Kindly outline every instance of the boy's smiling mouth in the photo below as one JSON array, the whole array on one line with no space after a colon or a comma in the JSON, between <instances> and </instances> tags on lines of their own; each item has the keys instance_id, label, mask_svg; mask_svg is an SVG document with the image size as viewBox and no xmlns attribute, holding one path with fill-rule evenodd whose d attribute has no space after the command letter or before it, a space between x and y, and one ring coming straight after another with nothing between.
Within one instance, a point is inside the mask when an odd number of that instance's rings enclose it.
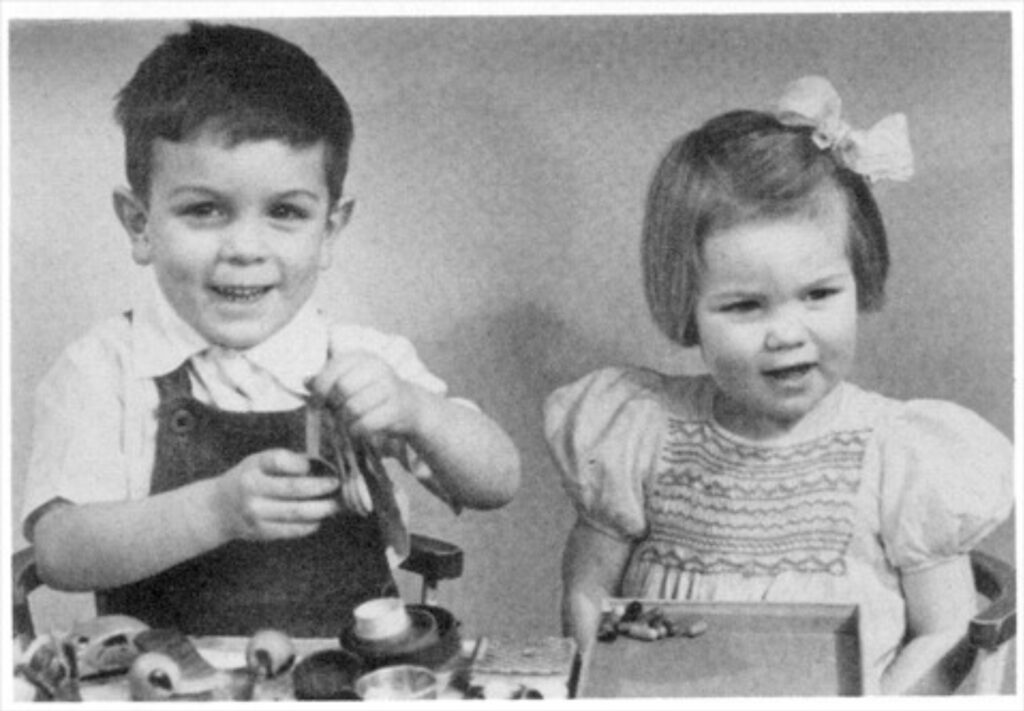
<instances>
[{"instance_id":1,"label":"boy's smiling mouth","mask_svg":"<svg viewBox=\"0 0 1024 711\"><path fill-rule=\"evenodd\" d=\"M273 287L269 286L240 286L212 285L208 288L218 296L229 301L241 303L255 301L271 291Z\"/></svg>"}]
</instances>

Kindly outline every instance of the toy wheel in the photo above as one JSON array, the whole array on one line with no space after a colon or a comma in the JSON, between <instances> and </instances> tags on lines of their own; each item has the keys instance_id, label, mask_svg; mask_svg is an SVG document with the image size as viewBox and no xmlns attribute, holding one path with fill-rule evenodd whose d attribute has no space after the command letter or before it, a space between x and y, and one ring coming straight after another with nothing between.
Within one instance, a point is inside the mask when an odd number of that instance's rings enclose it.
<instances>
[{"instance_id":1,"label":"toy wheel","mask_svg":"<svg viewBox=\"0 0 1024 711\"><path fill-rule=\"evenodd\" d=\"M270 629L258 630L250 639L246 648L246 665L252 671L267 678L272 678L290 669L294 663L296 658L295 648L289 636L281 631Z\"/></svg>"},{"instance_id":2,"label":"toy wheel","mask_svg":"<svg viewBox=\"0 0 1024 711\"><path fill-rule=\"evenodd\" d=\"M165 700L173 696L181 681L181 670L177 662L167 655L159 652L146 652L137 657L129 669L129 680L131 699L136 700Z\"/></svg>"}]
</instances>

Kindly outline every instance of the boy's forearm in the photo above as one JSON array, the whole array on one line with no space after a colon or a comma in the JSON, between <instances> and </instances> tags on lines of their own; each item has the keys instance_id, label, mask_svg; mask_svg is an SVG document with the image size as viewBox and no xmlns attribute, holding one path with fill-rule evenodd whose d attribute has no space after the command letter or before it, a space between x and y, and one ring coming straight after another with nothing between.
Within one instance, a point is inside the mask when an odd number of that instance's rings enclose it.
<instances>
[{"instance_id":1,"label":"boy's forearm","mask_svg":"<svg viewBox=\"0 0 1024 711\"><path fill-rule=\"evenodd\" d=\"M226 542L211 509L214 486L212 480L204 480L172 491L139 500L97 503L58 507L42 517L36 525L34 539L37 564L42 579L53 588L72 591L96 590L127 584L150 576Z\"/></svg>"},{"instance_id":2,"label":"boy's forearm","mask_svg":"<svg viewBox=\"0 0 1024 711\"><path fill-rule=\"evenodd\" d=\"M520 482L520 461L517 449L507 434L494 422L481 412L417 388L419 416L416 427L408 436L409 443L423 459L447 491L463 505L478 509L490 509L503 506L514 497Z\"/></svg>"}]
</instances>

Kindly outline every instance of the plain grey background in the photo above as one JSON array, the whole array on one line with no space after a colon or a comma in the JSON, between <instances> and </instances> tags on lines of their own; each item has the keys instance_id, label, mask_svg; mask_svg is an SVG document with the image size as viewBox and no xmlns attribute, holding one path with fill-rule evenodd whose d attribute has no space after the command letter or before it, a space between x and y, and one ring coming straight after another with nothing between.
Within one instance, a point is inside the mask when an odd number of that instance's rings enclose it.
<instances>
[{"instance_id":1,"label":"plain grey background","mask_svg":"<svg viewBox=\"0 0 1024 711\"><path fill-rule=\"evenodd\" d=\"M630 362L673 372L697 372L698 358L667 343L650 322L643 299L638 256L643 197L653 168L670 141L713 115L734 108L770 108L786 83L805 74L825 74L842 96L846 120L863 129L892 111L907 113L918 173L908 184L882 183L876 191L890 234L893 264L886 310L863 320L855 382L894 397L944 397L971 408L1013 436L1013 261L1011 113L1011 16L1007 13L973 13L256 19L232 21L267 29L303 46L335 80L353 107L356 135L348 188L358 205L322 287L331 314L406 335L455 394L472 398L508 430L522 452L524 482L517 500L499 512L453 514L405 478L401 482L413 494L414 528L462 544L468 560L462 580L442 587L441 603L453 610L470 632L557 632L562 546L574 516L542 439L541 402L552 389L598 366ZM111 209L111 189L124 183L122 138L112 118L113 97L163 35L184 29L184 21L16 21L10 24L10 251L12 522L15 549L24 544L16 524L30 442L32 390L61 350L94 322L125 309L147 276L129 260L128 242Z\"/></svg>"}]
</instances>

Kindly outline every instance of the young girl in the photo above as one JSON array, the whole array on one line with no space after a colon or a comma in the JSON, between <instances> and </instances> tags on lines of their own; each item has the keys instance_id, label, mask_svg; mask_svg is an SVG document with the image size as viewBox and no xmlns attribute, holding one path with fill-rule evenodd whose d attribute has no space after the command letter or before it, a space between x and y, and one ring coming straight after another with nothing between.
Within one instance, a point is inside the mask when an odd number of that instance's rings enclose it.
<instances>
[{"instance_id":1,"label":"young girl","mask_svg":"<svg viewBox=\"0 0 1024 711\"><path fill-rule=\"evenodd\" d=\"M926 673L962 638L976 605L968 552L1012 511L1011 443L977 415L951 403L931 400L896 401L844 382L853 362L858 314L880 308L888 265L886 233L868 182L882 178L907 179L912 169L903 115L890 117L868 132L854 131L839 118L839 98L826 80L808 76L789 87L776 113L736 111L718 117L671 145L649 188L643 239L644 278L649 306L657 325L678 344L700 348L707 376L670 376L640 368L605 368L555 391L545 403L545 432L579 516L564 553L563 621L584 649L593 641L604 596L687 600L856 603L861 606L863 667L867 693L929 690L939 685L939 675Z\"/></svg>"}]
</instances>

